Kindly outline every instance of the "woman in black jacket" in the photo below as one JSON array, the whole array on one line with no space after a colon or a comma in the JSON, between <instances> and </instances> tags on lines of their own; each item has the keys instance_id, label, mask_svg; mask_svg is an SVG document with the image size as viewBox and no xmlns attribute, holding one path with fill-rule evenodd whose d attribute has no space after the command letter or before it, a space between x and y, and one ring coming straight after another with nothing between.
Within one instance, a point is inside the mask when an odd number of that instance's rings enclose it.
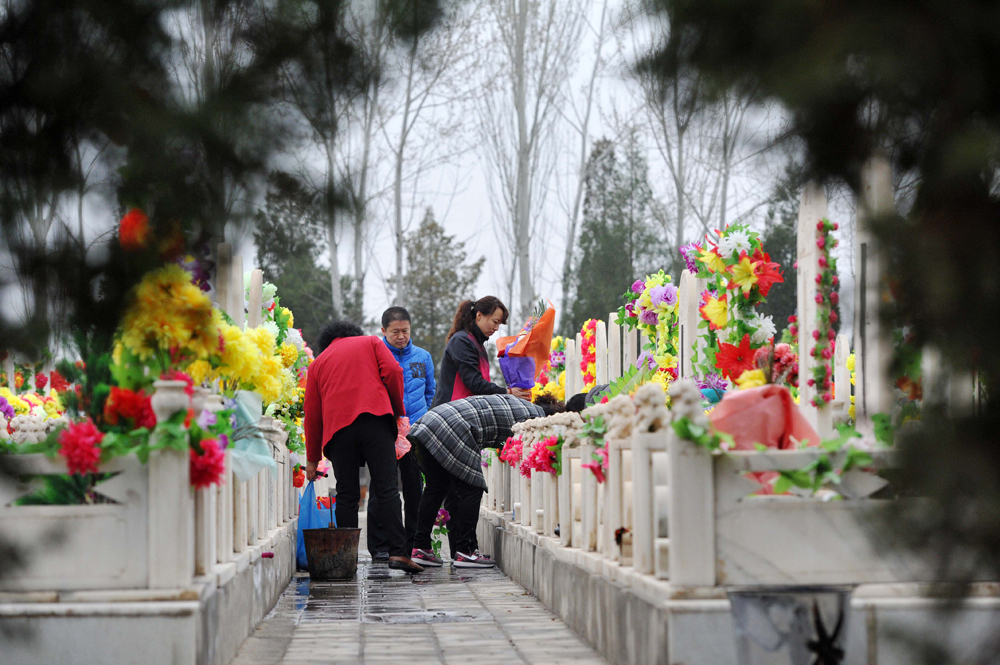
<instances>
[{"instance_id":1,"label":"woman in black jacket","mask_svg":"<svg viewBox=\"0 0 1000 665\"><path fill-rule=\"evenodd\" d=\"M493 296L486 296L476 301L466 300L459 305L449 334L445 351L441 363L440 377L432 408L444 403L474 395L509 394L530 400L530 390L504 388L490 382L489 363L484 344L508 320L508 310L500 300Z\"/></svg>"}]
</instances>

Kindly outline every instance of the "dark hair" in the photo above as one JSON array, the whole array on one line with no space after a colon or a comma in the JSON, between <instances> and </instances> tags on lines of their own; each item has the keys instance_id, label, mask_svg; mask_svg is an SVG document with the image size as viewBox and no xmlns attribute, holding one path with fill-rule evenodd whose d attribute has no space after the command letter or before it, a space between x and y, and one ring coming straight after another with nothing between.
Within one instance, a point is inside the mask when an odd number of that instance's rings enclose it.
<instances>
[{"instance_id":1,"label":"dark hair","mask_svg":"<svg viewBox=\"0 0 1000 665\"><path fill-rule=\"evenodd\" d=\"M319 353L321 353L335 340L340 338L362 336L364 334L360 326L350 321L344 320L338 320L328 324L323 328L318 337L317 342Z\"/></svg>"},{"instance_id":2,"label":"dark hair","mask_svg":"<svg viewBox=\"0 0 1000 665\"><path fill-rule=\"evenodd\" d=\"M566 403L566 411L580 413L587 406L586 401L587 393L577 393L570 398Z\"/></svg>"},{"instance_id":3,"label":"dark hair","mask_svg":"<svg viewBox=\"0 0 1000 665\"><path fill-rule=\"evenodd\" d=\"M545 394L537 395L534 401L534 404L542 408L545 415L546 416L552 415L556 413L561 413L566 411L566 405L562 402L558 401L554 396Z\"/></svg>"},{"instance_id":4,"label":"dark hair","mask_svg":"<svg viewBox=\"0 0 1000 665\"><path fill-rule=\"evenodd\" d=\"M496 296L486 296L474 302L470 300L465 300L460 303L456 311L452 326L447 336L446 341L459 331L471 332L476 319L476 314L480 313L486 316L491 316L498 308L504 313L500 324L506 324L509 312L505 305Z\"/></svg>"},{"instance_id":5,"label":"dark hair","mask_svg":"<svg viewBox=\"0 0 1000 665\"><path fill-rule=\"evenodd\" d=\"M381 318L381 326L383 329L388 328L391 322L402 321L410 321L411 319L409 313L405 308L397 306L393 306L384 311Z\"/></svg>"}]
</instances>

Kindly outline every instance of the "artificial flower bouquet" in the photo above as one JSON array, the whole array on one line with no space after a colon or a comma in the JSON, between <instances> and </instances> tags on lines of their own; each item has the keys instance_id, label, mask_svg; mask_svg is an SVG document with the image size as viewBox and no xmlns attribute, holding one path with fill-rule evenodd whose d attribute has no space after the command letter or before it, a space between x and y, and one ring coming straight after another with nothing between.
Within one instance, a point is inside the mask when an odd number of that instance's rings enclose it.
<instances>
[{"instance_id":1,"label":"artificial flower bouquet","mask_svg":"<svg viewBox=\"0 0 1000 665\"><path fill-rule=\"evenodd\" d=\"M552 306L540 302L535 311L514 337L502 337L497 340L498 361L508 387L529 390L534 388L536 380L545 368L549 360L554 325L555 311Z\"/></svg>"}]
</instances>

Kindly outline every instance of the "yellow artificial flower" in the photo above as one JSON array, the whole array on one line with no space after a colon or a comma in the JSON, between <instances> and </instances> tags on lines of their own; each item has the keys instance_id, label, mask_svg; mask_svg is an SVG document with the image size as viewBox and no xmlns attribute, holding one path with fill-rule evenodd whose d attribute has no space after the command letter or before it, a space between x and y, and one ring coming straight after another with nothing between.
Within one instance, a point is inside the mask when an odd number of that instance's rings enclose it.
<instances>
[{"instance_id":1,"label":"yellow artificial flower","mask_svg":"<svg viewBox=\"0 0 1000 665\"><path fill-rule=\"evenodd\" d=\"M752 370L745 370L736 381L737 384L740 390L754 388L766 385L766 381L764 373L762 369L756 369Z\"/></svg>"},{"instance_id":2,"label":"yellow artificial flower","mask_svg":"<svg viewBox=\"0 0 1000 665\"><path fill-rule=\"evenodd\" d=\"M298 350L294 345L288 342L284 342L279 349L279 351L283 364L287 368L295 364L298 358Z\"/></svg>"},{"instance_id":3,"label":"yellow artificial flower","mask_svg":"<svg viewBox=\"0 0 1000 665\"><path fill-rule=\"evenodd\" d=\"M727 297L725 294L718 298L712 297L707 297L704 305L698 309L704 319L708 321L712 330L724 328L728 322L728 310Z\"/></svg>"},{"instance_id":4,"label":"yellow artificial flower","mask_svg":"<svg viewBox=\"0 0 1000 665\"><path fill-rule=\"evenodd\" d=\"M702 249L700 254L697 258L697 261L703 263L708 270L713 273L722 272L726 271L726 264L720 255L716 252L707 248Z\"/></svg>"},{"instance_id":5,"label":"yellow artificial flower","mask_svg":"<svg viewBox=\"0 0 1000 665\"><path fill-rule=\"evenodd\" d=\"M853 394L850 399L850 405L848 410L848 414L851 420L856 420L856 416L855 397Z\"/></svg>"},{"instance_id":6,"label":"yellow artificial flower","mask_svg":"<svg viewBox=\"0 0 1000 665\"><path fill-rule=\"evenodd\" d=\"M0 387L0 397L4 397L14 410L16 415L28 415L31 410L31 405L27 402L14 394L8 387Z\"/></svg>"},{"instance_id":7,"label":"yellow artificial flower","mask_svg":"<svg viewBox=\"0 0 1000 665\"><path fill-rule=\"evenodd\" d=\"M23 399L31 405L31 407L42 406L44 403L41 397L33 393L27 393L22 396L22 400Z\"/></svg>"},{"instance_id":8,"label":"yellow artificial flower","mask_svg":"<svg viewBox=\"0 0 1000 665\"><path fill-rule=\"evenodd\" d=\"M200 359L193 362L187 367L186 371L191 377L196 384L201 384L210 381L215 378L215 373L211 365L208 361Z\"/></svg>"},{"instance_id":9,"label":"yellow artificial flower","mask_svg":"<svg viewBox=\"0 0 1000 665\"><path fill-rule=\"evenodd\" d=\"M758 277L754 270L753 264L748 256L745 254L741 257L739 262L731 267L732 282L742 288L744 296L748 295L753 286L758 281Z\"/></svg>"},{"instance_id":10,"label":"yellow artificial flower","mask_svg":"<svg viewBox=\"0 0 1000 665\"><path fill-rule=\"evenodd\" d=\"M219 340L218 322L220 318L209 299L191 280L190 274L178 265L170 264L146 274L136 289L134 301L123 318L121 341L124 347L145 361L156 352L186 353L201 359L218 352Z\"/></svg>"},{"instance_id":11,"label":"yellow artificial flower","mask_svg":"<svg viewBox=\"0 0 1000 665\"><path fill-rule=\"evenodd\" d=\"M285 307L281 307L282 312L287 315L288 319L288 328L294 328L294 318L293 314L290 309Z\"/></svg>"},{"instance_id":12,"label":"yellow artificial flower","mask_svg":"<svg viewBox=\"0 0 1000 665\"><path fill-rule=\"evenodd\" d=\"M849 371L853 373L855 370L855 354L851 353L848 357L846 361L846 366Z\"/></svg>"}]
</instances>

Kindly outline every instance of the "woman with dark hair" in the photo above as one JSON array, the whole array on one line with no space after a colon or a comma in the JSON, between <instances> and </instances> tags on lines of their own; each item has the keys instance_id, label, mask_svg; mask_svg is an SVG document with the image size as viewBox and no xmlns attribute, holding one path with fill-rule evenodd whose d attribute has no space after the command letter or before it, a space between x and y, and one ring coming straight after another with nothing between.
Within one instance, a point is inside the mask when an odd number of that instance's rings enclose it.
<instances>
[{"instance_id":1,"label":"woman with dark hair","mask_svg":"<svg viewBox=\"0 0 1000 665\"><path fill-rule=\"evenodd\" d=\"M512 394L523 399L530 399L530 390L503 388L490 381L488 356L484 344L508 319L508 310L500 300L493 296L487 296L475 301L468 300L460 302L451 329L448 334L446 347L441 363L440 377L432 406L475 395Z\"/></svg>"},{"instance_id":2,"label":"woman with dark hair","mask_svg":"<svg viewBox=\"0 0 1000 665\"><path fill-rule=\"evenodd\" d=\"M424 570L408 557L399 493L397 487L397 464L395 450L397 431L396 418L404 416L404 381L401 367L380 338L363 336L358 325L342 321L329 324L319 336L318 345L322 351L308 369L304 402L304 428L307 455L306 476L311 481L316 478L318 462L324 455L331 461L337 483L336 517L339 528L357 528L360 493L359 466L366 463L370 471L372 495L377 496L378 516L388 543L389 567L412 573Z\"/></svg>"}]
</instances>

